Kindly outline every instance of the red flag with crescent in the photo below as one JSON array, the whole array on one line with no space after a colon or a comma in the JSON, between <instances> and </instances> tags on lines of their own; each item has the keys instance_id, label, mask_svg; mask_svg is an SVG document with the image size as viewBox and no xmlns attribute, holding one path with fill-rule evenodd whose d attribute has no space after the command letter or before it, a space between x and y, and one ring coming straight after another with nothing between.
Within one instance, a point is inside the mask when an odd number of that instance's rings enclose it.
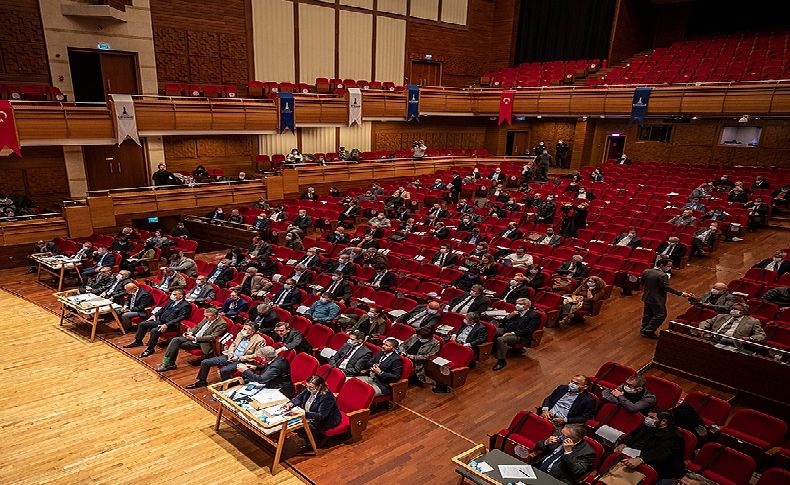
<instances>
[{"instance_id":1,"label":"red flag with crescent","mask_svg":"<svg viewBox=\"0 0 790 485\"><path fill-rule=\"evenodd\" d=\"M515 92L514 90L506 90L501 92L500 103L500 107L499 120L498 125L502 125L503 121L507 121L508 125L512 125L512 115Z\"/></svg>"},{"instance_id":2,"label":"red flag with crescent","mask_svg":"<svg viewBox=\"0 0 790 485\"><path fill-rule=\"evenodd\" d=\"M0 150L6 147L10 148L17 156L22 157L15 122L13 109L9 100L0 100Z\"/></svg>"}]
</instances>

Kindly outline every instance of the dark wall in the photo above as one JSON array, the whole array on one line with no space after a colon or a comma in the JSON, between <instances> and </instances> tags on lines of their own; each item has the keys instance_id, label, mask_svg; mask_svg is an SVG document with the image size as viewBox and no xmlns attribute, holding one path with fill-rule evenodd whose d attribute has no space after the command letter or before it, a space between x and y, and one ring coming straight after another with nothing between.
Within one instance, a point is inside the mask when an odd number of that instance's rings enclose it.
<instances>
[{"instance_id":1,"label":"dark wall","mask_svg":"<svg viewBox=\"0 0 790 485\"><path fill-rule=\"evenodd\" d=\"M0 19L2 19L2 28L0 28L0 83L50 83L49 69L39 8L37 0L5 0L0 3Z\"/></svg>"},{"instance_id":2,"label":"dark wall","mask_svg":"<svg viewBox=\"0 0 790 485\"><path fill-rule=\"evenodd\" d=\"M732 33L752 31L783 30L790 28L790 17L785 14L780 14L783 5L787 6L786 2L779 2L772 0L755 0L747 2L736 0L698 0L691 3L687 34L689 36L709 35L719 33Z\"/></svg>"},{"instance_id":3,"label":"dark wall","mask_svg":"<svg viewBox=\"0 0 790 485\"><path fill-rule=\"evenodd\" d=\"M616 0L521 0L518 26L515 63L561 60L594 59L602 59L607 57L610 34L612 26Z\"/></svg>"}]
</instances>

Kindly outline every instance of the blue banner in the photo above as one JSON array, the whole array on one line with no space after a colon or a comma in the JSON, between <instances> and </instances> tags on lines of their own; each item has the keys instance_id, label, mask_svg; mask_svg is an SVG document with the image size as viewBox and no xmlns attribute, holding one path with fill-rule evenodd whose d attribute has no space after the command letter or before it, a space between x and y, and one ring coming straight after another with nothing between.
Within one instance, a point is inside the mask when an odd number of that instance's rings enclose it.
<instances>
[{"instance_id":1,"label":"blue banner","mask_svg":"<svg viewBox=\"0 0 790 485\"><path fill-rule=\"evenodd\" d=\"M416 119L419 123L419 85L410 84L408 87L407 114L407 122Z\"/></svg>"},{"instance_id":2,"label":"blue banner","mask_svg":"<svg viewBox=\"0 0 790 485\"><path fill-rule=\"evenodd\" d=\"M641 125L643 124L647 113L649 99L652 89L648 87L641 88L636 88L633 97L631 118L629 122L629 126L633 121L637 121Z\"/></svg>"},{"instance_id":3,"label":"blue banner","mask_svg":"<svg viewBox=\"0 0 790 485\"><path fill-rule=\"evenodd\" d=\"M283 133L286 129L290 129L292 133L295 133L294 106L294 98L292 93L283 93L279 93L280 103L280 126L279 133Z\"/></svg>"}]
</instances>

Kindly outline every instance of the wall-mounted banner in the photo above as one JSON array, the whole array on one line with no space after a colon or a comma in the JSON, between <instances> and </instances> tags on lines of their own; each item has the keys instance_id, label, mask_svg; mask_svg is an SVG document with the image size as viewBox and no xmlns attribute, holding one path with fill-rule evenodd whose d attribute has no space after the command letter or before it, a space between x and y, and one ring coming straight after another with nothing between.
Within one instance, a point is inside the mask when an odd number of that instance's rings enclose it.
<instances>
[{"instance_id":1,"label":"wall-mounted banner","mask_svg":"<svg viewBox=\"0 0 790 485\"><path fill-rule=\"evenodd\" d=\"M407 110L407 121L416 120L419 122L419 85L411 84L408 87Z\"/></svg>"},{"instance_id":2,"label":"wall-mounted banner","mask_svg":"<svg viewBox=\"0 0 790 485\"><path fill-rule=\"evenodd\" d=\"M134 102L131 95L123 94L111 94L111 98L114 106L114 119L116 135L116 141L119 146L128 138L130 138L139 145L141 145L139 138L138 129L136 121Z\"/></svg>"},{"instance_id":3,"label":"wall-mounted banner","mask_svg":"<svg viewBox=\"0 0 790 485\"><path fill-rule=\"evenodd\" d=\"M349 105L348 109L349 113L348 126L353 126L355 122L358 126L362 124L362 96L360 88L348 88L349 100Z\"/></svg>"},{"instance_id":4,"label":"wall-mounted banner","mask_svg":"<svg viewBox=\"0 0 790 485\"><path fill-rule=\"evenodd\" d=\"M22 157L21 153L17 130L15 124L14 112L9 100L0 100L0 150L7 147L13 151L17 156Z\"/></svg>"},{"instance_id":5,"label":"wall-mounted banner","mask_svg":"<svg viewBox=\"0 0 790 485\"><path fill-rule=\"evenodd\" d=\"M500 109L498 125L500 125L505 121L510 125L512 125L512 115L515 92L514 90L505 90L501 92L500 101Z\"/></svg>"},{"instance_id":6,"label":"wall-mounted banner","mask_svg":"<svg viewBox=\"0 0 790 485\"><path fill-rule=\"evenodd\" d=\"M293 133L295 133L294 102L294 98L292 93L279 92L280 108L280 126L279 133L283 133L287 128Z\"/></svg>"},{"instance_id":7,"label":"wall-mounted banner","mask_svg":"<svg viewBox=\"0 0 790 485\"><path fill-rule=\"evenodd\" d=\"M636 88L633 97L631 118L629 122L629 126L633 121L637 121L641 125L643 124L647 113L649 99L652 89L648 87L641 88Z\"/></svg>"}]
</instances>

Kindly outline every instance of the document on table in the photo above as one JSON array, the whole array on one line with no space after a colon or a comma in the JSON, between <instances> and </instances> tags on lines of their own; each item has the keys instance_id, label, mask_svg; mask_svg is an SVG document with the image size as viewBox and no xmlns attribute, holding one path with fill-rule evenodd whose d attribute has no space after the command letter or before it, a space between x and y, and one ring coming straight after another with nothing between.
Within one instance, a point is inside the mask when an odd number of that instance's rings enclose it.
<instances>
[{"instance_id":1,"label":"document on table","mask_svg":"<svg viewBox=\"0 0 790 485\"><path fill-rule=\"evenodd\" d=\"M477 469L482 473L487 473L491 471L493 471L493 467L491 467L488 463L484 462L479 462L477 465Z\"/></svg>"},{"instance_id":2,"label":"document on table","mask_svg":"<svg viewBox=\"0 0 790 485\"><path fill-rule=\"evenodd\" d=\"M499 471L503 479L513 479L517 478L524 479L536 479L537 477L533 469L530 465L498 465Z\"/></svg>"}]
</instances>

